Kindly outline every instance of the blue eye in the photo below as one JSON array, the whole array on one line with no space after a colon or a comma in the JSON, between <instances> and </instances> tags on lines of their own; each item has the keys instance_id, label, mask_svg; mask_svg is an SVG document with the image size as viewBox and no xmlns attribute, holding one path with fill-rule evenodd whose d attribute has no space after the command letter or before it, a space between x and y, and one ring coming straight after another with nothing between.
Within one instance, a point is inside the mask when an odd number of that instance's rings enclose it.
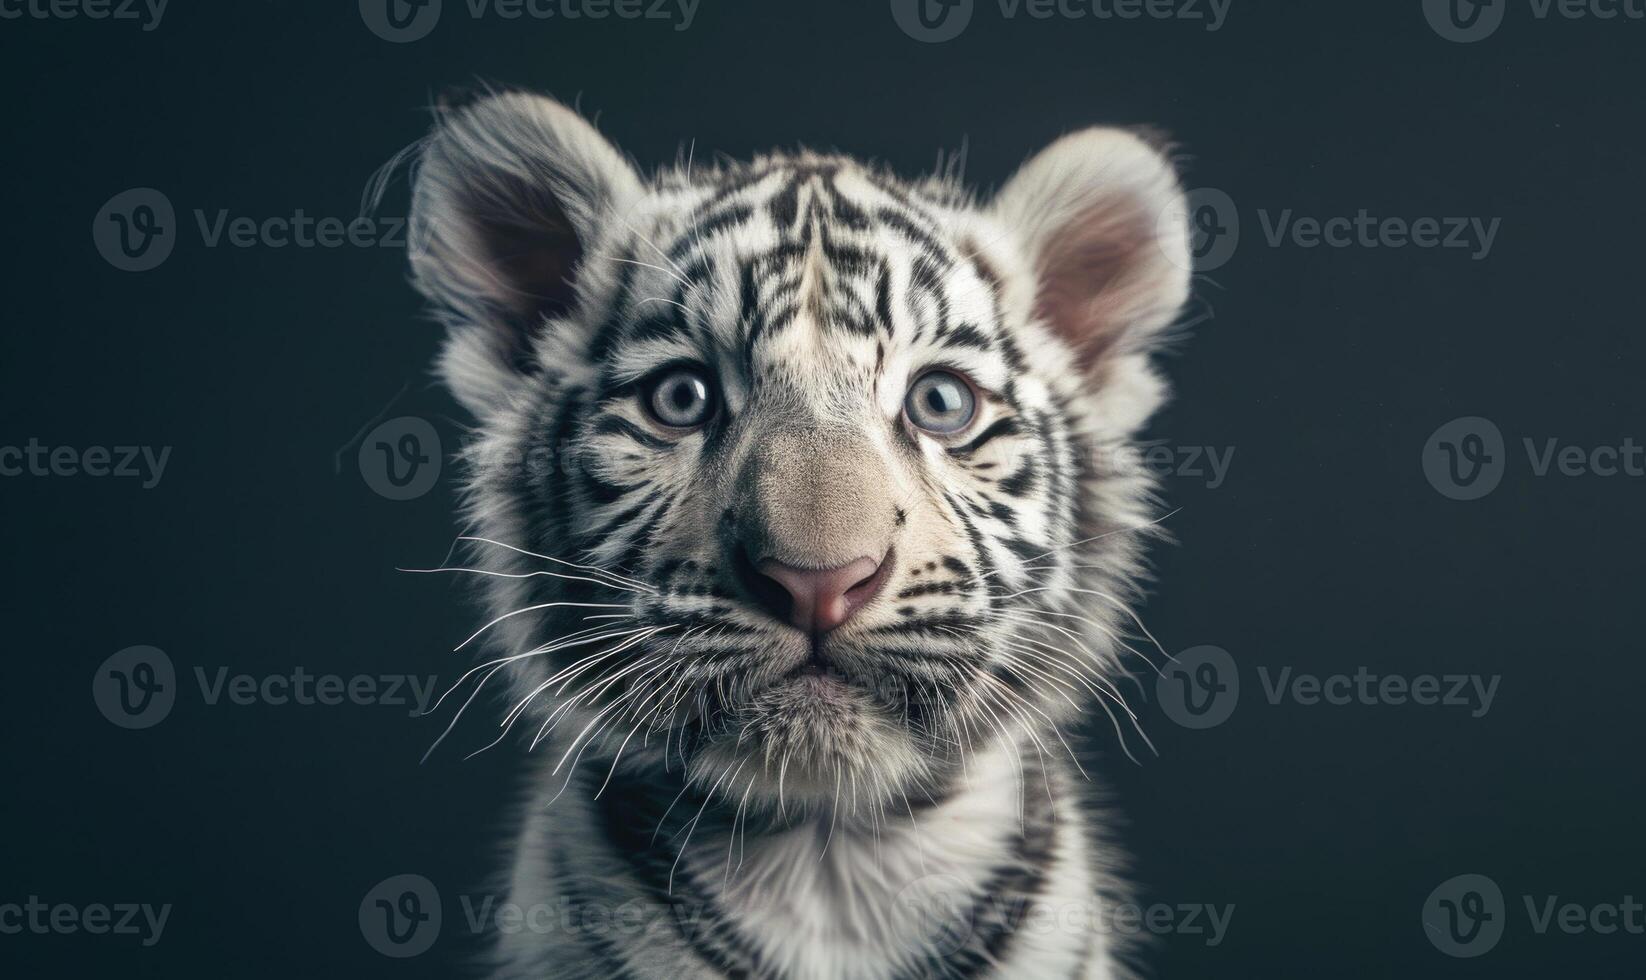
<instances>
[{"instance_id":1,"label":"blue eye","mask_svg":"<svg viewBox=\"0 0 1646 980\"><path fill-rule=\"evenodd\" d=\"M910 422L918 428L935 434L953 434L966 428L976 416L976 397L969 383L955 373L943 370L932 370L923 375L911 386L905 401L905 412Z\"/></svg>"},{"instance_id":2,"label":"blue eye","mask_svg":"<svg viewBox=\"0 0 1646 980\"><path fill-rule=\"evenodd\" d=\"M679 429L695 428L707 422L713 412L714 402L712 389L704 371L694 367L681 367L664 372L648 385L645 394L645 404L651 415L663 425Z\"/></svg>"}]
</instances>

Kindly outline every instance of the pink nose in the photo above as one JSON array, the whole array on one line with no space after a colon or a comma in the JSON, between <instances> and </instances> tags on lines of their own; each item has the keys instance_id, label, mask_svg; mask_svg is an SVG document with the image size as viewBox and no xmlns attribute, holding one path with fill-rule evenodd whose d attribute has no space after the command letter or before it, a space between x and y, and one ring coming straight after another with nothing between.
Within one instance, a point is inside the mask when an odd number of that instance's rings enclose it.
<instances>
[{"instance_id":1,"label":"pink nose","mask_svg":"<svg viewBox=\"0 0 1646 980\"><path fill-rule=\"evenodd\" d=\"M789 597L786 619L799 630L819 635L840 626L876 594L885 577L881 574L884 563L864 557L842 566L828 569L801 569L770 558L762 561L755 567L759 574L776 583Z\"/></svg>"}]
</instances>

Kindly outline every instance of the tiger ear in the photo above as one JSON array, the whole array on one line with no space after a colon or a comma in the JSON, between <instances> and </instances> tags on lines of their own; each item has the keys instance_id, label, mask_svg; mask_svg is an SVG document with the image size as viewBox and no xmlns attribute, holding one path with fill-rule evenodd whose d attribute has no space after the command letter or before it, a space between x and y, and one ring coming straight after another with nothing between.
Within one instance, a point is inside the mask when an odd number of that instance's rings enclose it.
<instances>
[{"instance_id":1,"label":"tiger ear","mask_svg":"<svg viewBox=\"0 0 1646 980\"><path fill-rule=\"evenodd\" d=\"M573 110L554 100L520 92L489 94L459 107L442 107L415 168L410 219L413 281L447 325L450 333L440 360L440 371L457 399L479 416L506 402L523 378L537 371L537 341L553 321L572 315L591 289L585 258L643 193L639 175L621 153Z\"/></svg>"},{"instance_id":2,"label":"tiger ear","mask_svg":"<svg viewBox=\"0 0 1646 980\"><path fill-rule=\"evenodd\" d=\"M1015 235L1034 277L1032 313L1068 344L1097 391L1107 387L1131 388L1136 396L1125 406L1126 426L1135 429L1162 400L1165 387L1148 366L1147 355L1188 299L1191 263L1183 194L1173 166L1162 153L1132 132L1095 127L1061 137L1026 162L1000 192L994 203L995 216Z\"/></svg>"}]
</instances>

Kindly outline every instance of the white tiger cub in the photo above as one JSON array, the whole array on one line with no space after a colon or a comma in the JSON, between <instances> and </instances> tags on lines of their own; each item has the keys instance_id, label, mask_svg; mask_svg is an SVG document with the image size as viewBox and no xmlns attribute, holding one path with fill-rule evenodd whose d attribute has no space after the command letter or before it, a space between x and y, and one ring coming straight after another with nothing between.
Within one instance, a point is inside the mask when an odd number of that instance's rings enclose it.
<instances>
[{"instance_id":1,"label":"white tiger cub","mask_svg":"<svg viewBox=\"0 0 1646 980\"><path fill-rule=\"evenodd\" d=\"M475 528L470 565L484 572L492 654L475 677L510 681L508 724L539 749L507 886L527 925L497 937L492 975L501 978L792 978L796 980L1129 976L1109 923L1116 859L1061 730L1094 709L1111 710L1150 509L1150 479L1123 449L1166 393L1149 356L1188 298L1190 257L1180 189L1170 162L1131 133L1092 128L1057 139L985 202L945 175L910 182L844 157L800 152L643 174L575 112L544 97L506 91L443 107L414 167L412 263L416 284L451 330L439 366L454 395L476 416L466 513Z\"/></svg>"}]
</instances>

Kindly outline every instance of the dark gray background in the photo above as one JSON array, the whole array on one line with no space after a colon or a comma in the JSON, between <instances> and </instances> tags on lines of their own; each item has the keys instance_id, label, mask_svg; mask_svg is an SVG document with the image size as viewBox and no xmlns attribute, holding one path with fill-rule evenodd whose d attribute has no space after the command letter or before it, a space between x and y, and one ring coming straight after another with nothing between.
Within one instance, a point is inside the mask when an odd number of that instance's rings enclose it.
<instances>
[{"instance_id":1,"label":"dark gray background","mask_svg":"<svg viewBox=\"0 0 1646 980\"><path fill-rule=\"evenodd\" d=\"M476 614L453 583L394 571L439 561L455 532L451 478L414 501L387 501L364 483L351 438L378 415L428 417L452 451L462 419L426 372L438 337L405 284L401 249L204 248L192 214L352 216L373 170L423 130L430 93L483 76L575 98L642 164L661 163L694 138L698 154L802 143L874 156L912 173L967 140L971 180L996 186L1024 156L1066 129L1093 122L1160 125L1185 148L1187 183L1228 192L1245 225L1237 253L1198 283L1200 324L1169 366L1179 397L1150 430L1173 445L1235 448L1225 484L1179 475L1165 481L1177 545L1157 550L1159 584L1143 615L1168 649L1216 644L1242 665L1240 708L1221 727L1193 732L1142 706L1160 757L1128 763L1105 722L1090 727L1093 766L1116 789L1145 902L1235 904L1227 940L1166 934L1147 957L1158 977L1616 977L1640 974L1646 936L1534 934L1521 895L1598 904L1646 894L1640 759L1642 479L1533 475L1521 439L1594 447L1646 440L1641 344L1641 62L1646 21L1534 19L1525 0L1481 43L1450 44L1429 28L1417 0L1322 4L1236 1L1220 32L1185 22L1006 19L986 0L958 40L920 44L899 31L886 4L703 2L689 31L650 21L471 21L458 1L427 39L393 46L366 30L354 3L174 2L154 32L128 22L0 20L4 126L0 444L174 446L163 481L23 476L0 479L8 574L0 720L0 901L174 903L162 942L143 950L128 936L0 935L0 972L10 976L452 976L469 948L456 895L481 891L496 859L523 754L513 746L461 761L490 738L495 714L476 710L425 766L417 760L445 723L384 706L205 705L192 671L458 675ZM1257 670L1502 675L1493 709L1267 703ZM1484 261L1463 250L1269 247L1256 213L1502 218ZM445 932L430 952L401 962L374 953L356 925L360 898L385 877L424 874L445 895ZM1445 957L1425 939L1419 914L1434 887L1463 872L1491 876L1510 903L1500 946L1474 961ZM105 721L89 692L99 663L136 643L161 647L178 667L178 704L158 727L132 732ZM183 224L174 254L151 272L117 272L93 248L92 218L120 190L160 188ZM1500 427L1511 459L1497 491L1473 503L1447 499L1424 479L1424 442L1442 423L1476 414ZM395 185L383 213L404 213L403 185Z\"/></svg>"}]
</instances>

